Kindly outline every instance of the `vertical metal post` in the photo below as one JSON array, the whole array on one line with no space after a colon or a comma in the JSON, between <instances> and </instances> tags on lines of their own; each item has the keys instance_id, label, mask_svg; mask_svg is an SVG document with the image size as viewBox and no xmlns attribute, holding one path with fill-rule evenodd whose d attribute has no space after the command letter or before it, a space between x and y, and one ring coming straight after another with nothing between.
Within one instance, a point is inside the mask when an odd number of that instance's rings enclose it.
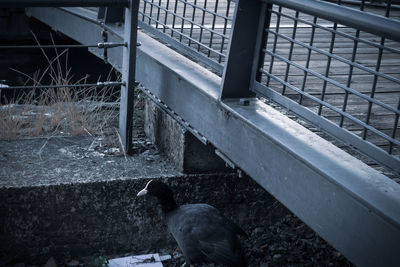
<instances>
[{"instance_id":1,"label":"vertical metal post","mask_svg":"<svg viewBox=\"0 0 400 267\"><path fill-rule=\"evenodd\" d=\"M223 74L221 88L220 99L233 98L240 98L253 97L254 93L249 90L252 77L252 69L254 64L258 64L258 60L259 52L256 48L257 44L261 42L263 31L265 24L266 12L266 5L260 1L256 1L238 0L235 9L230 39L228 46L228 53Z\"/></svg>"},{"instance_id":2,"label":"vertical metal post","mask_svg":"<svg viewBox=\"0 0 400 267\"><path fill-rule=\"evenodd\" d=\"M123 22L123 15L124 9L120 7L106 7L105 16L105 23L112 23Z\"/></svg>"},{"instance_id":3,"label":"vertical metal post","mask_svg":"<svg viewBox=\"0 0 400 267\"><path fill-rule=\"evenodd\" d=\"M122 7L100 7L98 12L98 16L97 18L104 21L104 23L112 23L123 22L123 16L124 8Z\"/></svg>"},{"instance_id":4,"label":"vertical metal post","mask_svg":"<svg viewBox=\"0 0 400 267\"><path fill-rule=\"evenodd\" d=\"M134 100L135 78L136 56L137 32L137 24L138 16L139 0L130 0L129 8L126 8L125 13L124 36L124 40L127 44L123 49L122 76L122 81L126 83L121 88L120 111L119 116L119 130L122 142L126 153L130 153L132 145L132 124Z\"/></svg>"},{"instance_id":5,"label":"vertical metal post","mask_svg":"<svg viewBox=\"0 0 400 267\"><path fill-rule=\"evenodd\" d=\"M102 20L106 17L105 16L106 7L99 7L98 12L97 18L98 20Z\"/></svg>"}]
</instances>

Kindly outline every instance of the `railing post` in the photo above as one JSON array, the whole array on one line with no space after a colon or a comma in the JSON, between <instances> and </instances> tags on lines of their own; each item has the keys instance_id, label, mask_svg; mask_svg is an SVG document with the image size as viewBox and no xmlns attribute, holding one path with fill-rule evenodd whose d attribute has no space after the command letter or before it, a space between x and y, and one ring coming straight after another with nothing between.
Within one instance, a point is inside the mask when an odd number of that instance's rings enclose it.
<instances>
[{"instance_id":1,"label":"railing post","mask_svg":"<svg viewBox=\"0 0 400 267\"><path fill-rule=\"evenodd\" d=\"M122 7L100 7L98 13L98 19L105 21L103 22L106 23L112 23L123 22L123 16L124 8Z\"/></svg>"},{"instance_id":2,"label":"railing post","mask_svg":"<svg viewBox=\"0 0 400 267\"><path fill-rule=\"evenodd\" d=\"M126 153L130 153L132 145L132 125L133 113L134 99L135 79L136 57L137 31L138 10L139 6L139 0L130 0L130 4L128 8L127 7L125 13L124 36L124 40L127 44L123 49L122 76L122 81L126 84L121 87L119 123L119 131L122 143Z\"/></svg>"},{"instance_id":3,"label":"railing post","mask_svg":"<svg viewBox=\"0 0 400 267\"><path fill-rule=\"evenodd\" d=\"M233 98L242 98L253 97L254 93L249 90L253 74L253 67L258 64L258 48L262 40L264 26L266 19L266 4L261 1L245 0L238 0L236 5L230 39L228 46L228 53L223 74L221 88L220 99Z\"/></svg>"}]
</instances>

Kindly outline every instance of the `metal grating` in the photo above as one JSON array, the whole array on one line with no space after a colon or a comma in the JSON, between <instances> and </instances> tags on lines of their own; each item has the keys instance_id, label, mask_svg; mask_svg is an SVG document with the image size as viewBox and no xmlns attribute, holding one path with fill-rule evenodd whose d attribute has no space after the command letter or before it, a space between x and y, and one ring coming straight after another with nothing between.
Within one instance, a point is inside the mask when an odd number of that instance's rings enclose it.
<instances>
[{"instance_id":1,"label":"metal grating","mask_svg":"<svg viewBox=\"0 0 400 267\"><path fill-rule=\"evenodd\" d=\"M216 0L212 1L202 0L141 0L139 12L139 26L150 32L162 40L168 43L181 52L200 62L204 63L221 75L225 60L235 4L232 0Z\"/></svg>"},{"instance_id":2,"label":"metal grating","mask_svg":"<svg viewBox=\"0 0 400 267\"><path fill-rule=\"evenodd\" d=\"M392 168L399 170L400 142L399 137L400 93L400 43L384 38L301 12L280 6L274 5L269 26L265 29L266 43L260 54L266 59L258 74L259 80L252 90L290 109L319 128L355 147L376 160ZM384 8L385 17L389 17L392 12L390 2ZM362 11L366 5L363 0L359 6ZM359 141L353 137L358 136ZM360 144L355 144L355 140Z\"/></svg>"}]
</instances>

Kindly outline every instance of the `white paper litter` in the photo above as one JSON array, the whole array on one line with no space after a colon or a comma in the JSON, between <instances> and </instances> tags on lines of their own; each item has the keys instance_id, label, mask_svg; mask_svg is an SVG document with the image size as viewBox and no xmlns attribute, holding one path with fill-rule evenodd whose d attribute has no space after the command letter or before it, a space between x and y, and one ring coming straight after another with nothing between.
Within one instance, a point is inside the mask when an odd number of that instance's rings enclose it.
<instances>
[{"instance_id":1,"label":"white paper litter","mask_svg":"<svg viewBox=\"0 0 400 267\"><path fill-rule=\"evenodd\" d=\"M163 267L163 265L161 262L160 256L157 254L146 254L144 255L137 255L120 258L113 259L109 260L109 267Z\"/></svg>"}]
</instances>

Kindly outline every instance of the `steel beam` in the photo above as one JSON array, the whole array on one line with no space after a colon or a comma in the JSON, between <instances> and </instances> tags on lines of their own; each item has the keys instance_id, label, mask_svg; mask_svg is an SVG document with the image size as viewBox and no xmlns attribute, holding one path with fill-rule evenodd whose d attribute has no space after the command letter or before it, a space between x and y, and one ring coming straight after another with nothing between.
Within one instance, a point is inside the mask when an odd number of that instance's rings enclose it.
<instances>
[{"instance_id":1,"label":"steel beam","mask_svg":"<svg viewBox=\"0 0 400 267\"><path fill-rule=\"evenodd\" d=\"M400 201L400 185L391 180L263 103L255 99L246 106L235 100L221 102L219 98L221 78L213 74L146 35L139 32L138 39L142 44L137 50L137 62L136 79L139 81L204 136L230 160L242 169L325 239L354 263L361 266L397 266L400 261ZM64 19L68 21L75 19L71 13L66 13ZM94 30L98 26L83 24ZM112 60L122 60L120 53L119 57ZM89 43L88 38L79 37Z\"/></svg>"}]
</instances>

